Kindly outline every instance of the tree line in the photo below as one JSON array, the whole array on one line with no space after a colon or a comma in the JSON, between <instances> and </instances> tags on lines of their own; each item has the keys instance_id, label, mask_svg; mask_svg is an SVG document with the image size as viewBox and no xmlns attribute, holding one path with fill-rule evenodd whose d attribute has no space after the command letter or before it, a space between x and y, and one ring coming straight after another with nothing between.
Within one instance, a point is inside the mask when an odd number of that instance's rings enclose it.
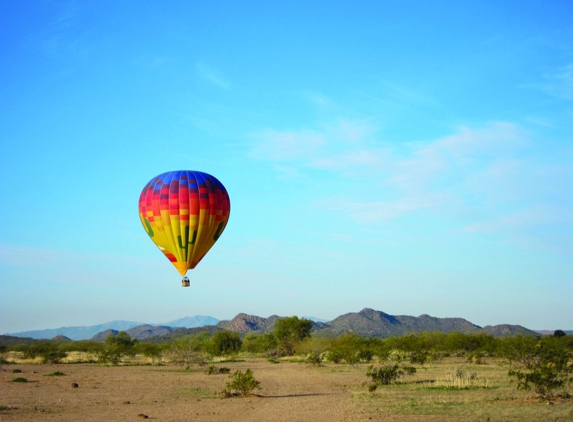
<instances>
[{"instance_id":1,"label":"tree line","mask_svg":"<svg viewBox=\"0 0 573 422\"><path fill-rule=\"evenodd\" d=\"M485 333L476 334L431 332L416 333L386 338L364 338L352 333L346 333L336 337L322 337L311 334L312 321L294 316L277 320L273 332L257 335L251 334L241 337L237 332L219 331L212 335L206 332L182 337L163 343L150 343L133 339L125 332L107 336L105 341L79 341L61 342L49 341L1 347L2 363L10 363L5 360L6 352L13 351L20 352L23 357L31 359L39 357L43 363L60 363L71 351L84 352L94 356L94 362L117 365L126 357L143 355L158 363L167 360L187 368L195 364L202 365L216 357L231 357L239 353L250 354L274 359L287 356L295 356L314 365L320 365L325 361L337 364L348 364L393 362L388 368L369 368L370 375L389 377L387 371L392 368L391 374L411 371L409 366L399 367L397 363L408 362L412 365L423 365L448 357L464 357L468 363L481 364L487 359L496 358L509 365L508 375L514 379L518 388L533 390L541 396L547 396L553 391L573 384L573 337L558 329L553 335L540 337L520 335L500 339Z\"/></svg>"}]
</instances>

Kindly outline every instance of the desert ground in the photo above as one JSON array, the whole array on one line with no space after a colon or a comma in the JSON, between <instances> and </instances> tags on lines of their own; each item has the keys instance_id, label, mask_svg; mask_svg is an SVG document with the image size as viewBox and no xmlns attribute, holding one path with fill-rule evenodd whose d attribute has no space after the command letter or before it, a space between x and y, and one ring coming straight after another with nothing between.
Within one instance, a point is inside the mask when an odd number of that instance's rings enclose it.
<instances>
[{"instance_id":1,"label":"desert ground","mask_svg":"<svg viewBox=\"0 0 573 422\"><path fill-rule=\"evenodd\" d=\"M573 401L569 399L556 399L550 403L533 398L531 392L518 391L509 382L506 369L493 362L482 365L468 365L466 361L449 359L419 368L415 375L401 379L399 384L379 387L374 393L368 393L367 364L345 365L328 363L319 367L302 362L284 361L274 363L262 358L241 358L236 361L214 363L219 367L228 367L231 371L251 369L262 387L255 394L243 397L222 398L217 394L229 380L228 374L207 375L204 367L196 366L187 371L173 365L133 365L105 366L94 363L84 363L49 365L24 363L5 365L0 369L0 421L125 421L146 419L161 421L329 421L573 421ZM444 376L460 368L475 377L464 390L447 387ZM11 382L18 377L26 378L28 382ZM62 372L63 376L49 376L55 372Z\"/></svg>"}]
</instances>

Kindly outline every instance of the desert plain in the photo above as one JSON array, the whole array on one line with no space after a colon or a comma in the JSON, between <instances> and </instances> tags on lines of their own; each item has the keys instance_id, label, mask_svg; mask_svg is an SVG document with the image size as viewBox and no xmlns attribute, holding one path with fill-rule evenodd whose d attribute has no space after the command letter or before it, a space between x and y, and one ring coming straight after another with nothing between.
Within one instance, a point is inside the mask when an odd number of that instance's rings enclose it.
<instances>
[{"instance_id":1,"label":"desert plain","mask_svg":"<svg viewBox=\"0 0 573 422\"><path fill-rule=\"evenodd\" d=\"M251 369L261 388L248 396L223 398L218 394L230 379L227 374L207 375L205 366L195 366L186 371L177 365L135 364L108 366L95 363L72 363L51 365L24 363L5 365L0 370L0 421L132 421L141 420L170 421L312 421L316 422L355 421L573 421L573 404L571 399L539 400L530 392L516 390L507 376L507 369L493 361L480 365L471 365L462 359L451 358L419 367L415 375L402 378L395 384L380 387L374 392L368 392L367 364L352 365L327 363L317 367L303 361L242 357L231 361L213 362L218 367L226 367L231 371ZM458 388L447 383L447 375L457 371L472 375L472 380ZM28 382L12 382L17 377L25 378ZM58 377L49 374L64 373Z\"/></svg>"}]
</instances>

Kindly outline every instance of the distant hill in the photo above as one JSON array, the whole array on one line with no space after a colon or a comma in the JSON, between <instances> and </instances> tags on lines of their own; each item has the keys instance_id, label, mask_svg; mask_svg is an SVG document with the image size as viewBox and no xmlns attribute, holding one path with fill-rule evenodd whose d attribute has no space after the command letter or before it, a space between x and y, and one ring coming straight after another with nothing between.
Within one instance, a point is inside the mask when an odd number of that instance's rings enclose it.
<instances>
[{"instance_id":1,"label":"distant hill","mask_svg":"<svg viewBox=\"0 0 573 422\"><path fill-rule=\"evenodd\" d=\"M72 340L82 340L91 339L102 332L107 330L126 331L132 328L144 325L193 328L208 325L215 325L219 320L211 316L196 315L198 316L185 317L162 324L146 324L142 322L125 321L119 320L92 326L84 326L64 327L53 329L49 329L10 333L8 335L20 337L28 337L36 339L50 339L56 336L61 335L67 337Z\"/></svg>"},{"instance_id":2,"label":"distant hill","mask_svg":"<svg viewBox=\"0 0 573 422\"><path fill-rule=\"evenodd\" d=\"M176 328L170 333L155 337L148 337L139 341L150 343L161 343L170 341L187 335L194 336L201 333L206 333L212 335L219 331L223 331L223 329L216 326L206 326L191 328Z\"/></svg>"},{"instance_id":3,"label":"distant hill","mask_svg":"<svg viewBox=\"0 0 573 422\"><path fill-rule=\"evenodd\" d=\"M353 332L362 336L382 338L409 333L426 331L430 332L434 331L447 332L457 331L467 333L477 332L481 328L462 318L436 318L425 314L418 317L400 315L396 316L390 315L383 312L366 308L357 313L348 313L340 316L326 324L326 327L319 331L319 333L337 336L346 332Z\"/></svg>"},{"instance_id":4,"label":"distant hill","mask_svg":"<svg viewBox=\"0 0 573 422\"><path fill-rule=\"evenodd\" d=\"M38 330L14 333L10 333L9 335L21 337L28 337L36 339L50 339L58 335L62 335L73 340L83 340L92 338L95 335L103 331L108 330L125 331L125 330L144 324L142 322L138 322L118 320L92 326L84 326L64 327L53 329Z\"/></svg>"},{"instance_id":5,"label":"distant hill","mask_svg":"<svg viewBox=\"0 0 573 422\"><path fill-rule=\"evenodd\" d=\"M65 336L61 335L58 335L51 339L52 341L61 342L70 342L73 341L69 338Z\"/></svg>"},{"instance_id":6,"label":"distant hill","mask_svg":"<svg viewBox=\"0 0 573 422\"><path fill-rule=\"evenodd\" d=\"M21 337L12 336L8 335L0 335L0 344L1 346L5 346L22 345L31 344L39 342L39 340L28 337L23 338Z\"/></svg>"},{"instance_id":7,"label":"distant hill","mask_svg":"<svg viewBox=\"0 0 573 422\"><path fill-rule=\"evenodd\" d=\"M383 338L417 332L451 332L476 333L485 332L498 337L510 336L518 334L539 335L533 331L521 326L504 324L494 326L480 327L462 318L437 318L425 314L418 317L400 315L395 316L371 309L366 308L359 312L344 314L327 323L319 322L313 322L312 332L320 336L337 336L344 333L351 332L361 336ZM216 326L224 329L242 334L254 333L259 334L272 331L275 323L280 317L274 315L268 318L249 315L242 313L229 321L220 321Z\"/></svg>"},{"instance_id":8,"label":"distant hill","mask_svg":"<svg viewBox=\"0 0 573 422\"><path fill-rule=\"evenodd\" d=\"M110 334L115 336L116 335L117 335L119 331L118 330L108 329L107 329L93 336L90 340L100 341L104 341Z\"/></svg>"},{"instance_id":9,"label":"distant hill","mask_svg":"<svg viewBox=\"0 0 573 422\"><path fill-rule=\"evenodd\" d=\"M223 329L236 332L243 334L254 332L261 332L272 331L273 324L281 317L274 315L266 318L240 313L236 317L229 321L227 320L218 322L216 326Z\"/></svg>"},{"instance_id":10,"label":"distant hill","mask_svg":"<svg viewBox=\"0 0 573 422\"><path fill-rule=\"evenodd\" d=\"M537 332L518 325L501 324L499 325L491 326L487 326L483 327L482 331L489 334L493 335L495 337L509 337L514 336L520 334L524 335L539 336Z\"/></svg>"},{"instance_id":11,"label":"distant hill","mask_svg":"<svg viewBox=\"0 0 573 422\"><path fill-rule=\"evenodd\" d=\"M10 344L16 344L14 339L27 336L30 340L18 339L17 343L21 343L35 339L47 339L57 337L64 342L64 337L74 340L89 339L103 341L110 334L116 334L120 331L125 331L134 339L150 342L160 342L186 335L192 335L202 332L214 333L223 330L233 331L245 335L250 333L261 334L272 331L277 320L283 317L273 315L267 318L240 313L231 320L220 321L210 316L196 316L177 319L161 325L124 321L116 321L88 327L63 327L59 329L53 329L23 332L1 337L9 338ZM366 308L358 312L351 312L340 316L329 322L316 318L306 317L313 322L312 332L320 336L336 336L350 331L360 336L384 338L408 333L437 331L441 332L486 333L499 337L522 334L539 336L541 334L518 325L503 324L492 326L481 327L461 318L437 318L425 314L417 317L402 315L390 315L380 311ZM564 331L572 335L573 331Z\"/></svg>"},{"instance_id":12,"label":"distant hill","mask_svg":"<svg viewBox=\"0 0 573 422\"><path fill-rule=\"evenodd\" d=\"M187 317L156 325L174 327L193 328L205 326L210 325L215 325L220 321L215 318L210 316L196 315L197 316Z\"/></svg>"}]
</instances>

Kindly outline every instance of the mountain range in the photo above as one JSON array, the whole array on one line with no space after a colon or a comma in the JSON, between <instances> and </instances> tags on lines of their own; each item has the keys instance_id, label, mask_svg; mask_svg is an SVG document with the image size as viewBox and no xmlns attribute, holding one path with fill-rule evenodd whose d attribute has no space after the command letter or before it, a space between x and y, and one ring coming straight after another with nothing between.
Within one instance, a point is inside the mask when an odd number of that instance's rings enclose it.
<instances>
[{"instance_id":1,"label":"mountain range","mask_svg":"<svg viewBox=\"0 0 573 422\"><path fill-rule=\"evenodd\" d=\"M61 335L73 340L85 340L90 339L97 334L107 330L124 331L143 325L152 326L162 326L173 327L192 328L216 324L220 321L214 317L208 316L197 315L190 317L186 317L159 324L146 324L142 322L138 322L118 320L91 326L81 326L63 327L52 329L37 330L13 333L6 333L11 336L22 337L37 339L51 339L56 336Z\"/></svg>"},{"instance_id":2,"label":"mountain range","mask_svg":"<svg viewBox=\"0 0 573 422\"><path fill-rule=\"evenodd\" d=\"M439 331L440 332L486 333L499 337L511 336L521 334L538 336L539 334L522 326L505 324L481 327L474 324L462 318L437 318L425 314L417 317L400 315L395 316L371 309L366 308L356 313L352 312L340 316L329 322L314 321L312 331L317 336L337 336L344 333L352 332L365 337L376 337L383 338L410 333ZM231 320L217 322L217 327L242 334L260 334L272 331L275 323L280 317L276 315L264 318L241 313Z\"/></svg>"},{"instance_id":3,"label":"mountain range","mask_svg":"<svg viewBox=\"0 0 573 422\"><path fill-rule=\"evenodd\" d=\"M161 324L146 324L128 321L113 321L108 323L86 327L64 327L57 329L31 331L11 334L13 336L49 339L58 336L64 336L73 340L91 339L103 341L109 334L115 334L120 331L125 331L134 339L156 342L166 341L170 339L203 331L211 333L222 330L232 331L245 335L250 333L261 334L272 331L277 320L283 317L272 315L267 318L241 313L232 319L220 321L215 318L207 316L187 317ZM331 337L350 332L366 337L377 337L382 338L409 333L437 331L441 332L486 333L499 337L521 334L540 336L539 333L518 325L503 324L481 327L461 318L437 318L425 314L417 317L402 315L390 315L380 311L366 308L358 312L351 312L340 316L329 322L314 318L312 331L315 335Z\"/></svg>"}]
</instances>

